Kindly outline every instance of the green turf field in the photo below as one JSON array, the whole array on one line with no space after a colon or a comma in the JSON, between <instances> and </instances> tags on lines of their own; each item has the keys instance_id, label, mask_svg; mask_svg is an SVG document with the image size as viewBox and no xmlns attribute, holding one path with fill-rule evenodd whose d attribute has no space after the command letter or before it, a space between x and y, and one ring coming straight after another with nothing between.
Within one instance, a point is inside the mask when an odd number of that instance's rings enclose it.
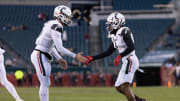
<instances>
[{"instance_id":1,"label":"green turf field","mask_svg":"<svg viewBox=\"0 0 180 101\"><path fill-rule=\"evenodd\" d=\"M67 88L55 88L51 87L50 90L50 101L127 101L121 94L117 93L115 89L114 88L106 87L85 87L71 88L73 87ZM180 101L180 87L171 88L161 87L138 87L133 89L137 95L144 97L148 99L148 101ZM38 92L38 88L17 88L17 90L19 94L24 100L25 101L39 101ZM14 100L6 90L6 89L1 87L0 90L0 101L14 101Z\"/></svg>"}]
</instances>

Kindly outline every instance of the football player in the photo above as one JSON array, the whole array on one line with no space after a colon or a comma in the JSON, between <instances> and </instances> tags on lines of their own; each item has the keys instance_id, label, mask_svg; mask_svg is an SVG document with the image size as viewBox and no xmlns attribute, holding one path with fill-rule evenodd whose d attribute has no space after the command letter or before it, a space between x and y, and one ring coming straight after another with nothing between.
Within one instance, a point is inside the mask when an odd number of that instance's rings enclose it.
<instances>
[{"instance_id":1,"label":"football player","mask_svg":"<svg viewBox=\"0 0 180 101\"><path fill-rule=\"evenodd\" d=\"M14 98L16 101L23 101L19 96L16 91L15 88L11 83L12 82L9 82L6 76L6 73L4 63L4 58L3 53L6 51L4 49L0 48L0 82L8 91Z\"/></svg>"},{"instance_id":2,"label":"football player","mask_svg":"<svg viewBox=\"0 0 180 101\"><path fill-rule=\"evenodd\" d=\"M139 67L139 62L137 57L135 53L134 44L134 40L133 35L130 29L131 28L125 27L125 18L122 14L118 12L114 12L108 16L107 21L106 23L108 32L108 36L112 41L112 43L106 51L98 55L94 56L86 56L88 60L84 63L87 65L91 62L95 60L104 58L105 57L109 56L116 50L118 50L119 54L118 55L115 59L114 61L114 65L117 66L120 64L120 60L122 59L122 66L115 83L115 88L116 86L117 91L124 95L125 95L128 100L129 101L147 101L144 99L140 98L134 94L132 90L130 89L130 85L132 82L134 75L136 71Z\"/></svg>"},{"instance_id":3,"label":"football player","mask_svg":"<svg viewBox=\"0 0 180 101\"><path fill-rule=\"evenodd\" d=\"M36 72L37 75L40 82L40 92L39 90L40 101L49 101L49 89L48 89L50 84L51 66L50 61L52 61L52 55L55 57L63 69L67 69L67 62L61 57L59 53L61 53L73 58L74 58L80 62L84 63L87 59L83 56L82 57L81 53L76 54L63 47L63 45L61 37L63 33L63 27L69 25L71 22L72 13L70 8L66 6L62 5L58 6L54 9L54 15L55 19L53 20L51 20L45 23L43 28L39 36L36 40L36 46L34 50L31 55L31 60L35 68Z\"/></svg>"}]
</instances>

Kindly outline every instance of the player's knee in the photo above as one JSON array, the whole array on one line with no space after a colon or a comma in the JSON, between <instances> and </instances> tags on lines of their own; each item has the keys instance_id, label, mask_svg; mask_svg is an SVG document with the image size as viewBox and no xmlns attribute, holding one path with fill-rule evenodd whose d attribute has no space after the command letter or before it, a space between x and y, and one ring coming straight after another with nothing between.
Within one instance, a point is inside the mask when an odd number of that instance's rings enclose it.
<instances>
[{"instance_id":1,"label":"player's knee","mask_svg":"<svg viewBox=\"0 0 180 101\"><path fill-rule=\"evenodd\" d=\"M43 86L48 88L50 85L48 82L46 83L41 84L41 86Z\"/></svg>"},{"instance_id":2,"label":"player's knee","mask_svg":"<svg viewBox=\"0 0 180 101\"><path fill-rule=\"evenodd\" d=\"M130 85L127 83L125 83L121 85L117 87L116 86L116 90L125 95L127 95L129 90Z\"/></svg>"},{"instance_id":3,"label":"player's knee","mask_svg":"<svg viewBox=\"0 0 180 101\"><path fill-rule=\"evenodd\" d=\"M41 81L41 85L45 87L49 87L50 85L50 80L49 79L45 79L45 81L44 79L42 83Z\"/></svg>"},{"instance_id":4,"label":"player's knee","mask_svg":"<svg viewBox=\"0 0 180 101\"><path fill-rule=\"evenodd\" d=\"M3 86L4 85L4 81L2 79L0 82Z\"/></svg>"},{"instance_id":5,"label":"player's knee","mask_svg":"<svg viewBox=\"0 0 180 101\"><path fill-rule=\"evenodd\" d=\"M123 90L121 86L116 86L118 87L115 87L117 91L123 94L124 94Z\"/></svg>"},{"instance_id":6,"label":"player's knee","mask_svg":"<svg viewBox=\"0 0 180 101\"><path fill-rule=\"evenodd\" d=\"M122 86L123 89L122 89L124 93L125 96L127 97L128 101L135 101L135 99L134 92L133 94L130 88L130 84L128 83L124 83Z\"/></svg>"},{"instance_id":7,"label":"player's knee","mask_svg":"<svg viewBox=\"0 0 180 101\"><path fill-rule=\"evenodd\" d=\"M3 86L7 85L8 80L7 79L3 79L2 81L1 79L1 83Z\"/></svg>"}]
</instances>

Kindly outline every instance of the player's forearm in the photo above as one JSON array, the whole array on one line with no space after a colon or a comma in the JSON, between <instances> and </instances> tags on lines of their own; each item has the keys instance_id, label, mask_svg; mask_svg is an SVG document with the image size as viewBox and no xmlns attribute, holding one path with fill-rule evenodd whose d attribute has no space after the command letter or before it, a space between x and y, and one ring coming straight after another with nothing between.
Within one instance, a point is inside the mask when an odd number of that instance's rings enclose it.
<instances>
[{"instance_id":1,"label":"player's forearm","mask_svg":"<svg viewBox=\"0 0 180 101\"><path fill-rule=\"evenodd\" d=\"M59 52L66 55L67 56L74 58L76 57L76 54L63 47L60 47Z\"/></svg>"},{"instance_id":2,"label":"player's forearm","mask_svg":"<svg viewBox=\"0 0 180 101\"><path fill-rule=\"evenodd\" d=\"M116 49L114 47L113 42L106 51L98 55L94 56L93 55L93 60L101 59L111 55Z\"/></svg>"},{"instance_id":3,"label":"player's forearm","mask_svg":"<svg viewBox=\"0 0 180 101\"><path fill-rule=\"evenodd\" d=\"M52 48L51 54L55 57L58 62L61 58L62 60L62 58L55 48L56 47Z\"/></svg>"},{"instance_id":4,"label":"player's forearm","mask_svg":"<svg viewBox=\"0 0 180 101\"><path fill-rule=\"evenodd\" d=\"M104 54L103 53L95 56L93 56L93 60L96 60L104 58L110 55Z\"/></svg>"},{"instance_id":5,"label":"player's forearm","mask_svg":"<svg viewBox=\"0 0 180 101\"><path fill-rule=\"evenodd\" d=\"M114 52L112 51L106 51L98 55L94 56L93 55L93 60L96 60L104 58L109 56Z\"/></svg>"},{"instance_id":6,"label":"player's forearm","mask_svg":"<svg viewBox=\"0 0 180 101\"><path fill-rule=\"evenodd\" d=\"M76 54L74 53L73 53L67 49L63 47L62 39L61 38L61 34L56 32L55 31L52 35L53 40L55 45L56 50L61 53L71 57L74 58L75 58Z\"/></svg>"},{"instance_id":7,"label":"player's forearm","mask_svg":"<svg viewBox=\"0 0 180 101\"><path fill-rule=\"evenodd\" d=\"M58 44L58 41L55 41L55 47L57 51L70 57L75 58L76 54L63 47L63 45L62 44ZM60 42L59 41L59 43L60 43Z\"/></svg>"}]
</instances>

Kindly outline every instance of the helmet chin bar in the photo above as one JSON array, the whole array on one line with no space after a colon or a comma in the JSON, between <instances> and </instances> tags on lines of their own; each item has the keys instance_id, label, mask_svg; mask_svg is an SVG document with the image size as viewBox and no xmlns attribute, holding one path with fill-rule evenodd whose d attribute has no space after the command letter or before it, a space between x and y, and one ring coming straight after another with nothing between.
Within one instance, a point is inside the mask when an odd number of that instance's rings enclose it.
<instances>
[{"instance_id":1,"label":"helmet chin bar","mask_svg":"<svg viewBox=\"0 0 180 101\"><path fill-rule=\"evenodd\" d=\"M71 16L67 16L66 14L65 18L66 16L66 24L68 25L72 23Z\"/></svg>"},{"instance_id":2,"label":"helmet chin bar","mask_svg":"<svg viewBox=\"0 0 180 101\"><path fill-rule=\"evenodd\" d=\"M110 32L113 30L112 25L113 24L107 23L106 24L106 29L109 33Z\"/></svg>"},{"instance_id":3,"label":"helmet chin bar","mask_svg":"<svg viewBox=\"0 0 180 101\"><path fill-rule=\"evenodd\" d=\"M72 20L71 22L71 17L66 15L64 15L65 19L63 22L67 27L69 24L71 24Z\"/></svg>"},{"instance_id":4,"label":"helmet chin bar","mask_svg":"<svg viewBox=\"0 0 180 101\"><path fill-rule=\"evenodd\" d=\"M71 20L67 22L67 25L69 25L73 22Z\"/></svg>"},{"instance_id":5,"label":"helmet chin bar","mask_svg":"<svg viewBox=\"0 0 180 101\"><path fill-rule=\"evenodd\" d=\"M67 25L71 24L72 21L70 20L68 23L66 20L62 21L62 19L56 17L56 18L59 22L65 26L69 26Z\"/></svg>"},{"instance_id":6,"label":"helmet chin bar","mask_svg":"<svg viewBox=\"0 0 180 101\"><path fill-rule=\"evenodd\" d=\"M66 26L70 25L72 21L70 20L71 21L66 22L68 21L64 21L64 25Z\"/></svg>"}]
</instances>

